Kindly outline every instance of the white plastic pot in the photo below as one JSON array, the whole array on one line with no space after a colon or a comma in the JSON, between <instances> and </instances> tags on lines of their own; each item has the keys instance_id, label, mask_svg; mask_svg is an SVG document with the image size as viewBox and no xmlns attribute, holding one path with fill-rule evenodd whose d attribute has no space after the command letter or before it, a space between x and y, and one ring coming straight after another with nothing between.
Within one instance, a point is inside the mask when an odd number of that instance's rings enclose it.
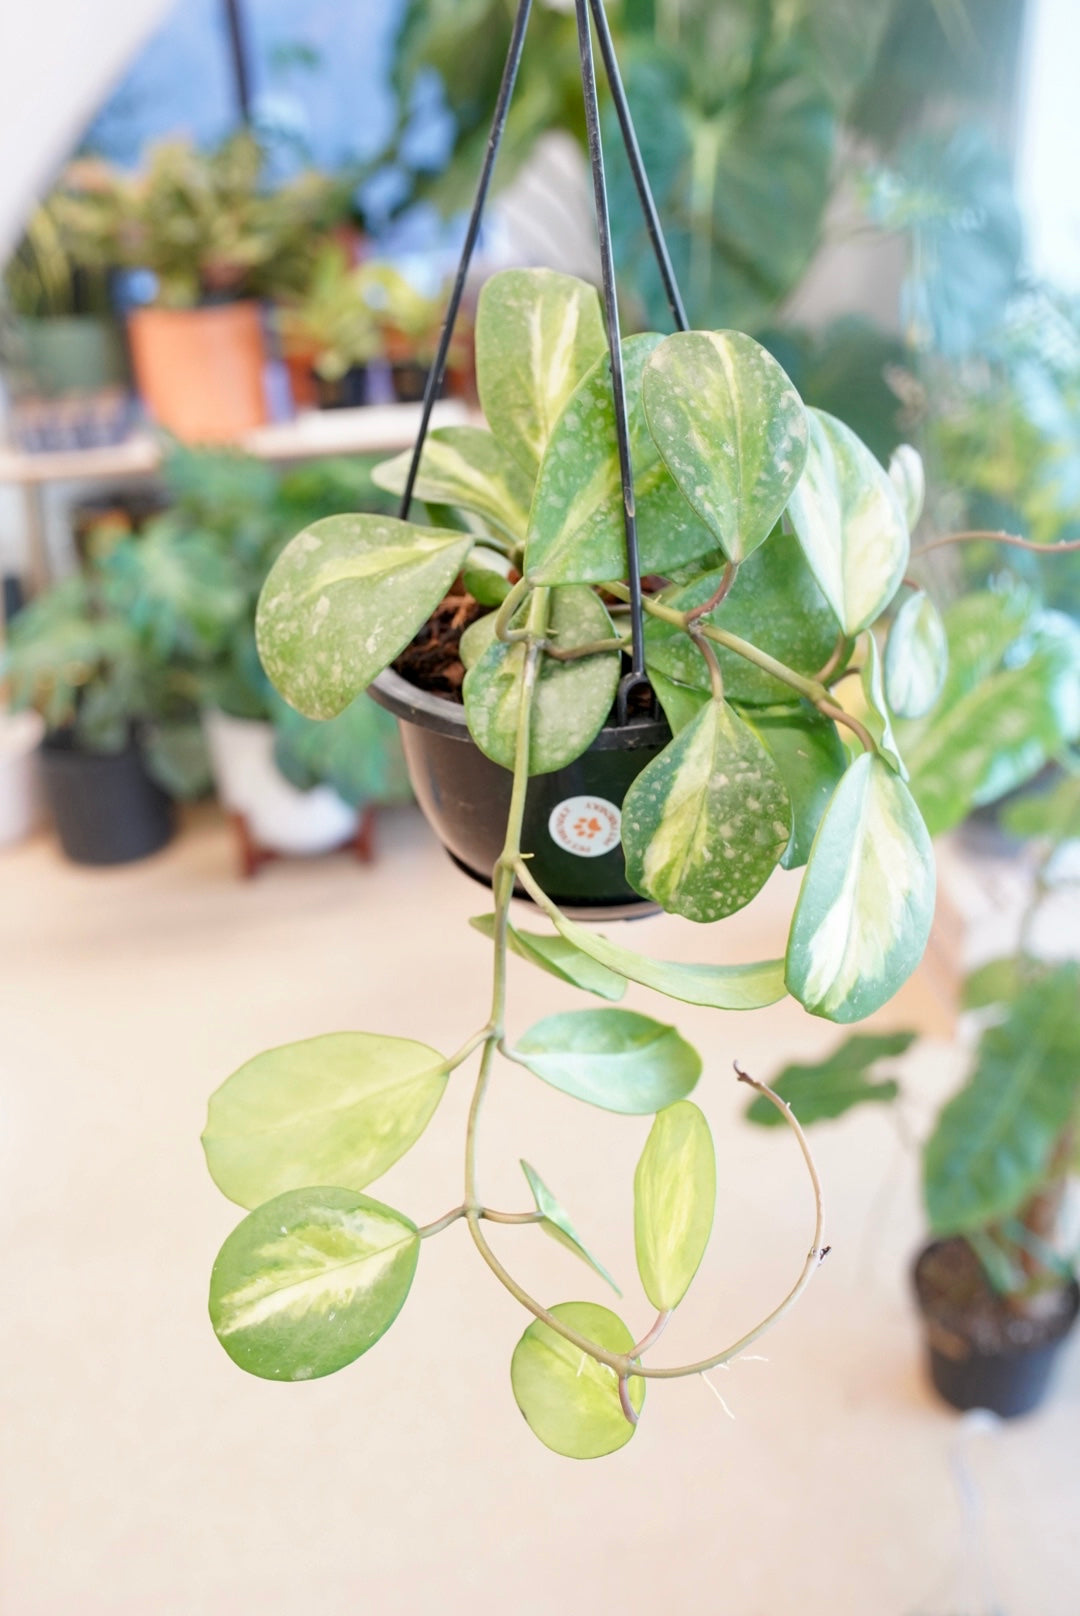
<instances>
[{"instance_id":1,"label":"white plastic pot","mask_svg":"<svg viewBox=\"0 0 1080 1616\"><path fill-rule=\"evenodd\" d=\"M40 800L36 753L44 732L44 724L35 712L12 714L0 711L0 846L9 845L23 839L34 829L40 818Z\"/></svg>"},{"instance_id":2,"label":"white plastic pot","mask_svg":"<svg viewBox=\"0 0 1080 1616\"><path fill-rule=\"evenodd\" d=\"M304 792L295 787L279 772L274 759L274 730L268 722L234 718L218 710L209 710L202 715L218 796L226 810L243 816L254 844L266 850L291 855L315 855L343 845L356 834L359 816L330 786L320 785Z\"/></svg>"}]
</instances>

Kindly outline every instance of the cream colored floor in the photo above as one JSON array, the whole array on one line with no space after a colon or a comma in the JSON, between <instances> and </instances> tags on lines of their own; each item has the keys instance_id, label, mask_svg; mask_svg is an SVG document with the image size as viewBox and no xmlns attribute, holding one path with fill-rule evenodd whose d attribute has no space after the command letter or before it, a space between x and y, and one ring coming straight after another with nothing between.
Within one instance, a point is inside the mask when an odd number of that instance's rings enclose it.
<instances>
[{"instance_id":1,"label":"cream colored floor","mask_svg":"<svg viewBox=\"0 0 1080 1616\"><path fill-rule=\"evenodd\" d=\"M244 1377L217 1347L204 1311L209 1264L238 1215L205 1176L198 1142L208 1091L258 1048L342 1027L408 1033L449 1050L483 1018L488 945L461 923L485 905L408 812L384 823L380 863L368 871L343 858L273 867L247 887L234 881L225 827L206 815L158 859L107 874L65 866L45 837L0 857L0 1182L5 1278L0 1316L0 1608L5 1616L516 1616L667 1616L1075 1616L1080 1607L1080 1353L1073 1347L1048 1411L1004 1430L960 1421L932 1401L921 1378L905 1271L919 1234L915 1165L888 1113L873 1110L816 1133L834 1250L799 1309L760 1348L769 1361L652 1389L636 1439L614 1458L580 1466L554 1458L527 1431L509 1394L508 1357L525 1321L477 1260L460 1225L425 1246L415 1288L395 1328L364 1360L324 1382L282 1387ZM721 1210L700 1286L663 1345L665 1354L698 1355L736 1336L782 1295L801 1263L811 1229L811 1200L792 1139L742 1126L731 1059L766 1077L788 1059L825 1050L836 1032L789 1004L743 1019L682 1007L671 1018L707 1052L699 1094L716 1132ZM527 1205L516 1158L527 1155L573 1212L581 1230L625 1283L632 1327L648 1318L632 1276L631 1173L647 1124L581 1107L510 1068L503 1071L483 1134L483 1188L494 1205ZM375 1191L423 1222L457 1201L468 1074L460 1073L427 1136ZM605 1297L598 1281L534 1229L508 1229L499 1245L542 1298ZM751 958L778 947L792 886L782 878L726 933L733 954ZM942 1029L948 947L877 1021ZM912 1126L958 1076L957 1056L938 1038L907 1061ZM512 982L514 1025L582 999L516 961ZM704 934L665 918L636 924L635 945L690 958ZM633 989L627 1003L667 1016L666 1003Z\"/></svg>"}]
</instances>

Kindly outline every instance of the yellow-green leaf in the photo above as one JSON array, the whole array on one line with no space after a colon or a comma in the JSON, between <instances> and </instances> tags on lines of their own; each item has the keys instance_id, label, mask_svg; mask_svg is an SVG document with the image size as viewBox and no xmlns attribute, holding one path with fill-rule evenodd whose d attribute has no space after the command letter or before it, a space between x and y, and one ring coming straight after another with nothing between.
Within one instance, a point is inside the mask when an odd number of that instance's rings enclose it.
<instances>
[{"instance_id":1,"label":"yellow-green leaf","mask_svg":"<svg viewBox=\"0 0 1080 1616\"><path fill-rule=\"evenodd\" d=\"M551 1237L581 1258L621 1297L621 1291L607 1269L599 1262L582 1242L566 1211L552 1194L537 1172L526 1161L521 1160L521 1166L532 1193L537 1210L544 1215L540 1227Z\"/></svg>"},{"instance_id":2,"label":"yellow-green leaf","mask_svg":"<svg viewBox=\"0 0 1080 1616\"><path fill-rule=\"evenodd\" d=\"M637 1166L634 1183L635 1241L638 1269L646 1295L658 1310L668 1311L680 1304L704 1256L712 1229L716 1190L715 1152L705 1115L691 1102L683 1101L659 1111Z\"/></svg>"},{"instance_id":3,"label":"yellow-green leaf","mask_svg":"<svg viewBox=\"0 0 1080 1616\"><path fill-rule=\"evenodd\" d=\"M539 1319L529 1326L515 1348L511 1365L511 1381L515 1399L530 1428L545 1446L563 1456L579 1459L599 1458L619 1449L631 1439L636 1428L622 1410L616 1373L568 1341ZM635 1342L623 1320L606 1308L585 1301L557 1304L549 1310L558 1320L611 1353L627 1354ZM644 1403L645 1381L636 1375L627 1381L631 1406L639 1413Z\"/></svg>"}]
</instances>

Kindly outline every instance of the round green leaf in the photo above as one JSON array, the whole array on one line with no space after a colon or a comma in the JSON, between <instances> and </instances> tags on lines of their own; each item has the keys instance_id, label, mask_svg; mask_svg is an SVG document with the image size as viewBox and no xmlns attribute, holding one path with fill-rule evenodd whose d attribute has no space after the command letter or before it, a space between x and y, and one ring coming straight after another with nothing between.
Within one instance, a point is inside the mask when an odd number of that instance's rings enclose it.
<instances>
[{"instance_id":1,"label":"round green leaf","mask_svg":"<svg viewBox=\"0 0 1080 1616\"><path fill-rule=\"evenodd\" d=\"M565 767L587 749L609 716L616 692L621 662L618 650L566 662L543 657L533 708L529 773L543 774ZM521 686L526 653L524 644L492 640L466 673L463 689L466 714L471 734L484 754L507 769L513 769L521 708ZM576 585L552 591L548 635L557 646L565 649L613 637L614 631L606 609L592 590Z\"/></svg>"},{"instance_id":2,"label":"round green leaf","mask_svg":"<svg viewBox=\"0 0 1080 1616\"><path fill-rule=\"evenodd\" d=\"M643 375L643 399L650 432L679 490L705 523L730 561L741 562L767 538L788 502L806 462L808 436L806 414L799 396L776 359L750 337L735 331L687 331L668 337L653 353Z\"/></svg>"},{"instance_id":3,"label":"round green leaf","mask_svg":"<svg viewBox=\"0 0 1080 1616\"><path fill-rule=\"evenodd\" d=\"M796 707L769 709L751 708L741 715L771 755L792 803L793 833L779 863L787 870L805 866L817 828L849 761L834 723L817 712L808 702Z\"/></svg>"},{"instance_id":4,"label":"round green leaf","mask_svg":"<svg viewBox=\"0 0 1080 1616\"><path fill-rule=\"evenodd\" d=\"M384 516L360 514L325 518L295 537L278 557L262 588L255 621L259 655L273 684L289 703L310 718L331 718L346 708L413 638L446 593L474 542L472 535L419 527Z\"/></svg>"},{"instance_id":5,"label":"round green leaf","mask_svg":"<svg viewBox=\"0 0 1080 1616\"><path fill-rule=\"evenodd\" d=\"M810 409L810 448L805 470L791 498L788 513L811 570L845 633L853 635L873 622L894 596L906 569L911 543L898 493L879 462L851 429L823 411Z\"/></svg>"},{"instance_id":6,"label":"round green leaf","mask_svg":"<svg viewBox=\"0 0 1080 1616\"><path fill-rule=\"evenodd\" d=\"M884 664L884 688L890 706L900 718L918 718L929 712L942 692L948 667L948 646L943 621L933 601L922 590L912 594L903 602L892 624L886 645Z\"/></svg>"},{"instance_id":7,"label":"round green leaf","mask_svg":"<svg viewBox=\"0 0 1080 1616\"><path fill-rule=\"evenodd\" d=\"M710 1131L704 1115L692 1102L683 1101L658 1112L635 1173L635 1240L638 1268L646 1294L657 1310L671 1310L681 1302L704 1256L712 1228L716 1189L715 1155Z\"/></svg>"},{"instance_id":8,"label":"round green leaf","mask_svg":"<svg viewBox=\"0 0 1080 1616\"><path fill-rule=\"evenodd\" d=\"M847 770L820 825L803 879L789 937L786 972L788 990L811 1012L841 1023L858 1021L886 1003L918 965L928 940L934 909L935 871L930 837L908 789L885 761L865 753Z\"/></svg>"},{"instance_id":9,"label":"round green leaf","mask_svg":"<svg viewBox=\"0 0 1080 1616\"><path fill-rule=\"evenodd\" d=\"M774 762L755 734L724 701L711 701L638 776L624 799L622 832L627 878L635 889L670 911L702 923L717 920L744 907L761 888L789 843L792 827L792 806Z\"/></svg>"},{"instance_id":10,"label":"round green leaf","mask_svg":"<svg viewBox=\"0 0 1080 1616\"><path fill-rule=\"evenodd\" d=\"M284 1191L311 1185L333 1185L357 1191L379 1177L413 1145L433 1115L448 1081L444 1057L429 1046L403 1038L345 1032L317 1037L266 1051L237 1070L211 1097L208 1121L202 1140L210 1173L225 1195L249 1209Z\"/></svg>"},{"instance_id":11,"label":"round green leaf","mask_svg":"<svg viewBox=\"0 0 1080 1616\"><path fill-rule=\"evenodd\" d=\"M517 544L525 538L532 495L532 479L491 432L473 426L435 429L427 437L414 490L415 497L428 504L443 505L477 514L499 535ZM395 494L404 493L412 458L411 449L375 468L371 476L377 485Z\"/></svg>"},{"instance_id":12,"label":"round green leaf","mask_svg":"<svg viewBox=\"0 0 1080 1616\"><path fill-rule=\"evenodd\" d=\"M270 1380L302 1381L332 1374L365 1353L393 1323L408 1294L416 1268L420 1243L415 1226L406 1217L362 1194L342 1188L306 1188L282 1194L250 1213L225 1241L212 1268L209 1307L214 1330L229 1356L245 1371Z\"/></svg>"},{"instance_id":13,"label":"round green leaf","mask_svg":"<svg viewBox=\"0 0 1080 1616\"><path fill-rule=\"evenodd\" d=\"M511 1381L515 1400L533 1432L545 1446L563 1456L580 1459L598 1458L625 1446L636 1429L622 1410L616 1373L567 1341L539 1319L529 1326L515 1348L511 1365ZM612 1353L628 1354L635 1342L623 1320L606 1308L587 1302L569 1302L555 1305L550 1311L558 1320ZM639 1377L628 1378L630 1405L639 1412L645 1400L645 1381Z\"/></svg>"},{"instance_id":14,"label":"round green leaf","mask_svg":"<svg viewBox=\"0 0 1080 1616\"><path fill-rule=\"evenodd\" d=\"M518 1042L515 1053L531 1072L561 1091L602 1108L622 1114L648 1114L685 1097L696 1085L702 1069L701 1057L672 1027L636 1013L613 1008L559 1013L537 1022Z\"/></svg>"}]
</instances>

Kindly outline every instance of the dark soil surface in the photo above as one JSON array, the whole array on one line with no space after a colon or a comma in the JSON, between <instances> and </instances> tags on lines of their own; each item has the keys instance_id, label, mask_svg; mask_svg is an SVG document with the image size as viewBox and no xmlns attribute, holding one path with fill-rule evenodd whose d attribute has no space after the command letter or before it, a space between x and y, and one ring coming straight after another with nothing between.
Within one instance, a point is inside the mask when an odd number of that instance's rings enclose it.
<instances>
[{"instance_id":1,"label":"dark soil surface","mask_svg":"<svg viewBox=\"0 0 1080 1616\"><path fill-rule=\"evenodd\" d=\"M457 649L464 630L483 613L484 609L469 594L462 592L448 595L411 643L393 663L393 669L403 678L420 689L462 703L461 688L465 672Z\"/></svg>"},{"instance_id":2,"label":"dark soil surface","mask_svg":"<svg viewBox=\"0 0 1080 1616\"><path fill-rule=\"evenodd\" d=\"M958 1237L931 1245L919 1260L916 1271L916 1289L921 1308L930 1321L968 1342L980 1355L996 1355L1049 1344L1067 1332L1075 1313L1075 1293L1061 1285L1021 1297L1003 1297L992 1290L970 1245Z\"/></svg>"}]
</instances>

